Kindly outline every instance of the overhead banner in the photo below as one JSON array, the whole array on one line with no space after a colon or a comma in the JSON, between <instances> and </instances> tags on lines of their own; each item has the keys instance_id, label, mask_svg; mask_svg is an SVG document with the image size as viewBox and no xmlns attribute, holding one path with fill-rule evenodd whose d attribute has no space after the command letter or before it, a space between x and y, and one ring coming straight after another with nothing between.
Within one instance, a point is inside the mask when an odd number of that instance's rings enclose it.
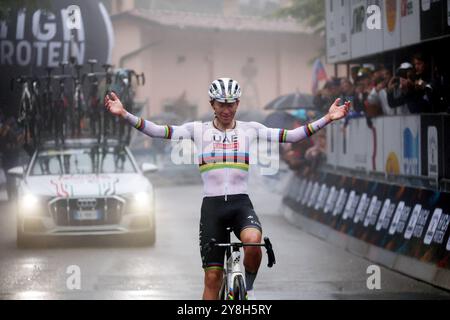
<instances>
[{"instance_id":1,"label":"overhead banner","mask_svg":"<svg viewBox=\"0 0 450 320\"><path fill-rule=\"evenodd\" d=\"M350 26L350 18L351 14L350 9L350 1L334 1L335 5L338 6L337 14L338 18L338 22L339 26L338 27L339 31L338 44L339 48L337 58L339 61L351 59Z\"/></svg>"},{"instance_id":2,"label":"overhead banner","mask_svg":"<svg viewBox=\"0 0 450 320\"><path fill-rule=\"evenodd\" d=\"M448 0L421 0L420 22L421 30L421 39L425 40L441 36L444 31L444 12L446 12L444 4Z\"/></svg>"},{"instance_id":3,"label":"overhead banner","mask_svg":"<svg viewBox=\"0 0 450 320\"><path fill-rule=\"evenodd\" d=\"M441 37L450 34L450 1L446 0L352 0L350 1L326 1L327 7L327 45L329 62L342 62L408 46L420 43L422 41ZM350 51L346 51L348 46Z\"/></svg>"},{"instance_id":4,"label":"overhead banner","mask_svg":"<svg viewBox=\"0 0 450 320\"><path fill-rule=\"evenodd\" d=\"M383 46L385 51L399 48L401 43L400 36L400 22L401 0L385 0L385 5L383 9L384 18L383 21Z\"/></svg>"},{"instance_id":5,"label":"overhead banner","mask_svg":"<svg viewBox=\"0 0 450 320\"><path fill-rule=\"evenodd\" d=\"M384 33L383 35L382 21L384 20L384 16L382 14L380 15L382 22L381 20L380 28L375 28L377 27L376 23L371 30L368 25L365 26L366 30L366 49L367 47L366 54L368 55L376 53L383 51L383 39ZM379 13L382 13L384 8L384 1L378 0L367 0L367 7L370 14L375 15L378 13L375 11L370 11L371 6L375 6L381 9Z\"/></svg>"},{"instance_id":6,"label":"overhead banner","mask_svg":"<svg viewBox=\"0 0 450 320\"><path fill-rule=\"evenodd\" d=\"M420 0L401 0L400 10L401 22L401 46L405 46L415 44L421 42L420 19Z\"/></svg>"},{"instance_id":7,"label":"overhead banner","mask_svg":"<svg viewBox=\"0 0 450 320\"><path fill-rule=\"evenodd\" d=\"M366 36L366 7L367 3L366 0L351 0L351 22L350 26L351 40L351 58L358 58L367 55Z\"/></svg>"},{"instance_id":8,"label":"overhead banner","mask_svg":"<svg viewBox=\"0 0 450 320\"><path fill-rule=\"evenodd\" d=\"M327 63L333 63L337 62L339 47L339 40L338 42L339 34L339 26L338 11L339 7L336 1L330 0L325 1L326 7L326 29Z\"/></svg>"}]
</instances>

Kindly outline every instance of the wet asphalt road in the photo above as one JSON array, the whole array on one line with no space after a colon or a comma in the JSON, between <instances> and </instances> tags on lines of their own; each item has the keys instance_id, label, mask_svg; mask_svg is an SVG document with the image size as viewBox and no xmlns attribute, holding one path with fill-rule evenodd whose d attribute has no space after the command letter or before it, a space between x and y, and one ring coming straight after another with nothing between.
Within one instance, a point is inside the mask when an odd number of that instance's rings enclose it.
<instances>
[{"instance_id":1,"label":"wet asphalt road","mask_svg":"<svg viewBox=\"0 0 450 320\"><path fill-rule=\"evenodd\" d=\"M0 299L197 299L201 299L203 275L198 247L198 224L201 201L201 185L188 185L184 186L165 186L156 189L157 209L157 241L154 247L134 247L119 239L73 239L62 241L53 241L50 246L27 249L17 249L15 244L16 230L14 207L0 200ZM371 262L355 256L290 225L279 213L281 196L277 194L275 189L266 189L269 184L265 178L252 177L250 195L264 228L265 234L271 237L278 263L270 270L266 266L267 259L265 255L255 286L257 299L450 299L450 293L385 268L381 267L381 290L369 290L366 285L367 277L366 271ZM67 286L68 266L78 266L81 273L81 289L70 290Z\"/></svg>"}]
</instances>

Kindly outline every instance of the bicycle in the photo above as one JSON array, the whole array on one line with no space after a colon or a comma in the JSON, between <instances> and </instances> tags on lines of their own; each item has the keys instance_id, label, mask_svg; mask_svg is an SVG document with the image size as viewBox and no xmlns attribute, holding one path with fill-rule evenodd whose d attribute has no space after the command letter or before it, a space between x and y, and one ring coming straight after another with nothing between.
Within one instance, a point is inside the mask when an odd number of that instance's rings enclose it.
<instances>
[{"instance_id":1,"label":"bicycle","mask_svg":"<svg viewBox=\"0 0 450 320\"><path fill-rule=\"evenodd\" d=\"M214 239L209 242L209 251L214 247L226 247L226 252L222 284L219 293L219 300L248 300L246 287L243 272L241 271L240 262L241 257L240 248L247 247L265 247L268 258L268 262L267 266L271 269L276 262L275 257L270 239L268 237L264 237L264 243L244 243L240 242L230 243L217 243ZM231 228L227 228L231 235L232 230Z\"/></svg>"},{"instance_id":2,"label":"bicycle","mask_svg":"<svg viewBox=\"0 0 450 320\"><path fill-rule=\"evenodd\" d=\"M71 76L65 74L65 66L69 63L65 62L61 62L60 65L62 70L62 74L54 76L53 79L58 80L59 84L59 89L55 105L55 122L54 120L55 128L55 142L59 147L59 139L61 140L61 144L64 146L68 131L68 122L71 123L72 115L68 112L70 112L70 105L69 100L66 94L65 80L71 78Z\"/></svg>"},{"instance_id":3,"label":"bicycle","mask_svg":"<svg viewBox=\"0 0 450 320\"><path fill-rule=\"evenodd\" d=\"M24 144L28 146L31 138L33 140L33 145L35 148L40 139L39 129L40 131L40 121L41 117L39 113L40 112L39 95L38 89L39 83L38 79L32 76L20 76L19 78L11 80L11 90L14 90L14 83L16 82L21 85L21 96L19 104L18 118L17 121L19 125L24 128L25 136Z\"/></svg>"},{"instance_id":4,"label":"bicycle","mask_svg":"<svg viewBox=\"0 0 450 320\"><path fill-rule=\"evenodd\" d=\"M84 128L84 119L86 106L82 84L81 79L81 70L84 66L76 64L72 66L75 70L75 74L72 79L73 79L73 106L72 110L73 114L73 117L71 125L72 127L72 135L75 136L80 137Z\"/></svg>"},{"instance_id":5,"label":"bicycle","mask_svg":"<svg viewBox=\"0 0 450 320\"><path fill-rule=\"evenodd\" d=\"M117 69L115 75L115 82L111 87L111 91L115 92L119 96L123 102L127 111L133 114L134 110L134 92L132 84L133 76L135 77L138 85L145 85L145 77L144 73L138 74L133 70L127 69ZM119 143L123 143L125 138L125 143L129 145L131 138L131 132L132 128L128 125L121 119L116 119L114 123L114 127L113 132L116 132L117 120L119 125L118 136ZM126 136L123 135L126 130Z\"/></svg>"}]
</instances>

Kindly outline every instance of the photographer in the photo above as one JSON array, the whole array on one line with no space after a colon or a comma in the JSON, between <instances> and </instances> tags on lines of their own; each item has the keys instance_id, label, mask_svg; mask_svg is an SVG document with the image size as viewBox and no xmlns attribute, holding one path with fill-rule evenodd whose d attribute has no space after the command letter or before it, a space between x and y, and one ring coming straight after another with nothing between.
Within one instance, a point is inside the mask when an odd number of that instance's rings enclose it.
<instances>
[{"instance_id":1,"label":"photographer","mask_svg":"<svg viewBox=\"0 0 450 320\"><path fill-rule=\"evenodd\" d=\"M388 92L387 96L389 105L392 108L396 108L406 106L409 113L414 114L431 112L431 101L428 90L424 91L417 89L417 86L422 83L416 83L416 75L413 67L409 62L405 62L397 69L396 76L392 78L388 85Z\"/></svg>"}]
</instances>

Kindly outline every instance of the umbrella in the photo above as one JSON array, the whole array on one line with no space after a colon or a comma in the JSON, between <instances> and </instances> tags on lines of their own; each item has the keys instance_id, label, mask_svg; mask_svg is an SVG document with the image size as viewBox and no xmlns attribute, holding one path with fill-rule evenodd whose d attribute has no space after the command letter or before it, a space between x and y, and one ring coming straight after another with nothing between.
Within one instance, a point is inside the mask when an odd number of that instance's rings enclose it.
<instances>
[{"instance_id":1,"label":"umbrella","mask_svg":"<svg viewBox=\"0 0 450 320\"><path fill-rule=\"evenodd\" d=\"M305 109L315 109L313 102L313 96L308 94L304 94L299 92L295 92L290 94L284 95L277 98L272 101L263 108L266 110L289 110L302 108Z\"/></svg>"},{"instance_id":2,"label":"umbrella","mask_svg":"<svg viewBox=\"0 0 450 320\"><path fill-rule=\"evenodd\" d=\"M236 116L236 119L242 121L250 121L261 122L264 120L265 116L265 115L258 110L254 109L249 109L251 110L239 111L238 112Z\"/></svg>"},{"instance_id":3,"label":"umbrella","mask_svg":"<svg viewBox=\"0 0 450 320\"><path fill-rule=\"evenodd\" d=\"M264 125L270 128L277 128L292 129L295 121L297 120L295 116L287 112L283 111L276 111L268 115L264 121Z\"/></svg>"}]
</instances>

